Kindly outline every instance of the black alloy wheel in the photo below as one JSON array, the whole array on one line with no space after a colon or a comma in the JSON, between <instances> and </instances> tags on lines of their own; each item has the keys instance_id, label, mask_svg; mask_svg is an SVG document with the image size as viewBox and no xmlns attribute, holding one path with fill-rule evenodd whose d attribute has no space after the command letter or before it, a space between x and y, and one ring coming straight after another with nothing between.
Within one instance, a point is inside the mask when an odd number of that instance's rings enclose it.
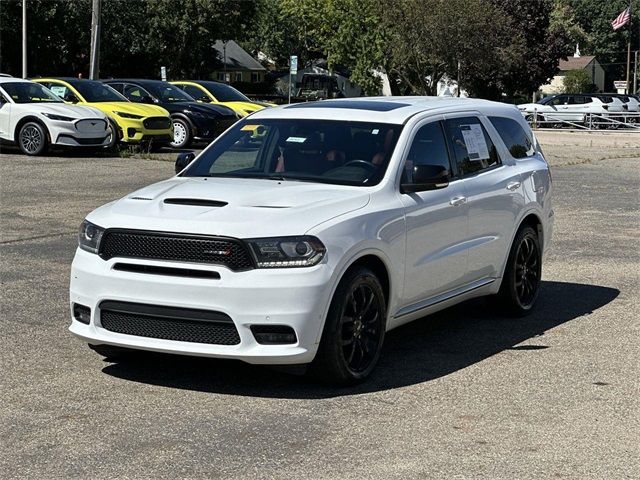
<instances>
[{"instance_id":1,"label":"black alloy wheel","mask_svg":"<svg viewBox=\"0 0 640 480\"><path fill-rule=\"evenodd\" d=\"M499 295L502 301L502 305L509 314L523 315L531 311L538 296L541 279L542 259L541 250L537 233L531 226L525 226L518 231L510 252L500 290Z\"/></svg>"},{"instance_id":2,"label":"black alloy wheel","mask_svg":"<svg viewBox=\"0 0 640 480\"><path fill-rule=\"evenodd\" d=\"M372 271L363 267L355 267L347 272L335 292L326 321L320 346L311 370L320 378L333 384L344 385L353 384L363 380L371 373L379 358L386 328L386 300L380 281Z\"/></svg>"}]
</instances>

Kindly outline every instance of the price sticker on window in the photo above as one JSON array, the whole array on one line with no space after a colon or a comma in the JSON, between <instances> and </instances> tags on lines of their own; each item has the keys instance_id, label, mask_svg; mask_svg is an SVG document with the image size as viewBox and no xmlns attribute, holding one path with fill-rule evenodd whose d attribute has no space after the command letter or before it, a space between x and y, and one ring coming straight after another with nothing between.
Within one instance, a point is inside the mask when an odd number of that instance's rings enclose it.
<instances>
[{"instance_id":1,"label":"price sticker on window","mask_svg":"<svg viewBox=\"0 0 640 480\"><path fill-rule=\"evenodd\" d=\"M480 161L484 159L488 159L490 157L488 148L481 125L477 124L471 124L469 125L461 125L460 128L470 161Z\"/></svg>"}]
</instances>

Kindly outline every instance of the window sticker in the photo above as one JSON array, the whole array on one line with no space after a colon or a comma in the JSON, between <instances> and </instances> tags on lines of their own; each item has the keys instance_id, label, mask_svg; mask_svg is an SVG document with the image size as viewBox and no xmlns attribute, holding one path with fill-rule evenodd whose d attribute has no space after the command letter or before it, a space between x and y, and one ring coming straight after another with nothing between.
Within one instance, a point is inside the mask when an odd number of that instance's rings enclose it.
<instances>
[{"instance_id":1,"label":"window sticker","mask_svg":"<svg viewBox=\"0 0 640 480\"><path fill-rule=\"evenodd\" d=\"M306 137L288 137L286 141L286 142L291 143L304 143L306 139Z\"/></svg>"},{"instance_id":2,"label":"window sticker","mask_svg":"<svg viewBox=\"0 0 640 480\"><path fill-rule=\"evenodd\" d=\"M379 133L379 129L373 129L372 132L373 135L377 135Z\"/></svg>"},{"instance_id":3,"label":"window sticker","mask_svg":"<svg viewBox=\"0 0 640 480\"><path fill-rule=\"evenodd\" d=\"M246 124L241 127L241 131L248 131L252 132L256 130L259 126L260 125L250 124Z\"/></svg>"},{"instance_id":4,"label":"window sticker","mask_svg":"<svg viewBox=\"0 0 640 480\"><path fill-rule=\"evenodd\" d=\"M469 125L461 125L460 127L464 140L469 158L470 161L480 161L484 159L489 159L490 157L488 149L481 125L477 124L471 124Z\"/></svg>"},{"instance_id":5,"label":"window sticker","mask_svg":"<svg viewBox=\"0 0 640 480\"><path fill-rule=\"evenodd\" d=\"M56 95L62 97L65 95L66 87L62 86L58 86L52 85L50 88L51 91Z\"/></svg>"}]
</instances>

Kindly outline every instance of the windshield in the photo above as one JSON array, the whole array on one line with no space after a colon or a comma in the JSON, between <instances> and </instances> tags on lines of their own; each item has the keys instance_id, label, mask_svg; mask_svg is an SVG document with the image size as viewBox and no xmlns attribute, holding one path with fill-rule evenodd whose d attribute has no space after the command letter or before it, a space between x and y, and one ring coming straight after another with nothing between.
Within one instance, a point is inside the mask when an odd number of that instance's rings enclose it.
<instances>
[{"instance_id":1,"label":"windshield","mask_svg":"<svg viewBox=\"0 0 640 480\"><path fill-rule=\"evenodd\" d=\"M63 103L62 99L40 84L29 82L11 82L9 83L2 83L0 85L12 99L16 103L24 104L29 103Z\"/></svg>"},{"instance_id":2,"label":"windshield","mask_svg":"<svg viewBox=\"0 0 640 480\"><path fill-rule=\"evenodd\" d=\"M304 181L359 186L375 185L382 179L402 128L398 125L379 124L360 122L285 119L257 121L248 119L239 122L209 148L205 150L183 175L189 177L204 176L242 178L260 178Z\"/></svg>"},{"instance_id":3,"label":"windshield","mask_svg":"<svg viewBox=\"0 0 640 480\"><path fill-rule=\"evenodd\" d=\"M128 102L128 100L111 87L100 82L87 80L81 80L71 84L80 94L85 100L87 102L97 103L102 102L121 102L123 101Z\"/></svg>"},{"instance_id":4,"label":"windshield","mask_svg":"<svg viewBox=\"0 0 640 480\"><path fill-rule=\"evenodd\" d=\"M158 98L161 103L191 102L195 102L196 100L182 90L169 83L161 83L163 84L153 85L150 89L154 95Z\"/></svg>"},{"instance_id":5,"label":"windshield","mask_svg":"<svg viewBox=\"0 0 640 480\"><path fill-rule=\"evenodd\" d=\"M213 95L220 102L229 102L233 101L250 102L250 99L240 92L234 88L228 85L220 83L212 82L206 82L204 85Z\"/></svg>"}]
</instances>

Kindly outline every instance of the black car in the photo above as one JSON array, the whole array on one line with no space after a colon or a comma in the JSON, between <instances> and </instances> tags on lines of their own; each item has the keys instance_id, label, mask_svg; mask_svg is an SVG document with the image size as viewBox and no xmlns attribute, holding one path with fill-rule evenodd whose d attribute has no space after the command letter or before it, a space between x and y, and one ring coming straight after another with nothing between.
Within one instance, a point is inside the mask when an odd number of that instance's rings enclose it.
<instances>
[{"instance_id":1,"label":"black car","mask_svg":"<svg viewBox=\"0 0 640 480\"><path fill-rule=\"evenodd\" d=\"M110 79L102 81L122 94L128 99L133 102L155 104L161 106L171 114L174 130L174 141L170 144L175 148L186 148L194 141L211 141L239 119L232 109L221 105L200 103L183 91L170 83L158 80L136 79Z\"/></svg>"}]
</instances>

